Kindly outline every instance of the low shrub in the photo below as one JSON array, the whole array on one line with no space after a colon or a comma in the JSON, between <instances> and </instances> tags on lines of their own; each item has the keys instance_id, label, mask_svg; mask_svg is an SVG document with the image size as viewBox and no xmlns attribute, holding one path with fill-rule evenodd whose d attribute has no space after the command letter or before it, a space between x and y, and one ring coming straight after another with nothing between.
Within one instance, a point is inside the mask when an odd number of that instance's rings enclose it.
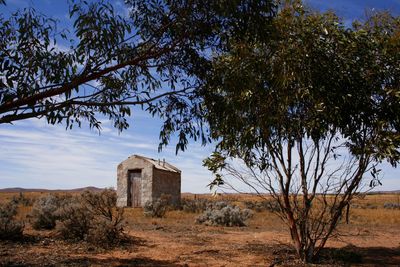
<instances>
[{"instance_id":1,"label":"low shrub","mask_svg":"<svg viewBox=\"0 0 400 267\"><path fill-rule=\"evenodd\" d=\"M386 209L400 209L400 204L398 203L394 203L386 202L383 207Z\"/></svg>"},{"instance_id":2,"label":"low shrub","mask_svg":"<svg viewBox=\"0 0 400 267\"><path fill-rule=\"evenodd\" d=\"M96 224L95 227L92 227L89 229L87 241L94 244L100 244L104 247L110 247L116 245L122 241L123 237L123 227L121 222L123 217L120 217L121 221L120 222L115 216L115 220L110 220L103 218L95 217L94 223Z\"/></svg>"},{"instance_id":3,"label":"low shrub","mask_svg":"<svg viewBox=\"0 0 400 267\"><path fill-rule=\"evenodd\" d=\"M32 206L33 202L33 199L26 197L21 191L18 196L19 197L13 196L11 202L17 205L28 206Z\"/></svg>"},{"instance_id":4,"label":"low shrub","mask_svg":"<svg viewBox=\"0 0 400 267\"><path fill-rule=\"evenodd\" d=\"M162 195L161 197L153 201L147 201L144 206L144 214L145 216L161 218L165 217L166 213L169 208L170 200L170 196L166 195Z\"/></svg>"},{"instance_id":5,"label":"low shrub","mask_svg":"<svg viewBox=\"0 0 400 267\"><path fill-rule=\"evenodd\" d=\"M219 210L224 209L222 208L232 205L228 202L224 201L211 201L209 202L208 202L206 210Z\"/></svg>"},{"instance_id":6,"label":"low shrub","mask_svg":"<svg viewBox=\"0 0 400 267\"><path fill-rule=\"evenodd\" d=\"M218 226L246 226L245 221L250 218L251 218L253 214L251 210L247 209L241 209L237 206L233 206L225 203L226 202L216 202L212 208L207 208L207 210L196 219L196 222L201 224Z\"/></svg>"},{"instance_id":7,"label":"low shrub","mask_svg":"<svg viewBox=\"0 0 400 267\"><path fill-rule=\"evenodd\" d=\"M47 195L43 196L36 200L34 204L31 212L29 216L31 220L32 227L37 230L46 229L54 229L56 225L57 220L60 218L59 209L63 206L70 202L71 196L63 196L52 194Z\"/></svg>"},{"instance_id":8,"label":"low shrub","mask_svg":"<svg viewBox=\"0 0 400 267\"><path fill-rule=\"evenodd\" d=\"M261 204L260 206L260 202L254 201L245 201L244 204L244 206L248 209L258 212L264 211L263 210L263 208Z\"/></svg>"},{"instance_id":9,"label":"low shrub","mask_svg":"<svg viewBox=\"0 0 400 267\"><path fill-rule=\"evenodd\" d=\"M57 227L57 231L63 239L76 241L85 240L88 234L93 220L93 216L90 212L82 203L79 197L74 197L76 198L71 199L69 203L63 206L58 212L60 222Z\"/></svg>"},{"instance_id":10,"label":"low shrub","mask_svg":"<svg viewBox=\"0 0 400 267\"><path fill-rule=\"evenodd\" d=\"M378 205L377 204L369 203L364 203L360 204L351 204L351 208L360 209L378 209Z\"/></svg>"},{"instance_id":11,"label":"low shrub","mask_svg":"<svg viewBox=\"0 0 400 267\"><path fill-rule=\"evenodd\" d=\"M354 209L360 209L363 207L359 204L351 204L351 208Z\"/></svg>"},{"instance_id":12,"label":"low shrub","mask_svg":"<svg viewBox=\"0 0 400 267\"><path fill-rule=\"evenodd\" d=\"M81 197L82 197L84 205L88 208L93 217L92 216L91 226L88 233L87 241L97 244L101 244L106 247L118 244L123 239L123 209L116 207L117 196L115 190L110 189L106 189L98 193L94 193L89 191L84 192Z\"/></svg>"},{"instance_id":13,"label":"low shrub","mask_svg":"<svg viewBox=\"0 0 400 267\"><path fill-rule=\"evenodd\" d=\"M245 207L254 211L259 212L266 211L275 212L279 212L280 210L279 204L275 201L269 200L265 200L263 201L245 201L244 203Z\"/></svg>"},{"instance_id":14,"label":"low shrub","mask_svg":"<svg viewBox=\"0 0 400 267\"><path fill-rule=\"evenodd\" d=\"M115 190L107 189L99 192L86 191L79 196L75 197L69 204L61 208L59 213L60 221L58 228L58 231L64 239L77 241L82 240L104 247L110 247L118 244L123 239L123 209L116 207L116 195Z\"/></svg>"},{"instance_id":15,"label":"low shrub","mask_svg":"<svg viewBox=\"0 0 400 267\"><path fill-rule=\"evenodd\" d=\"M365 209L376 209L379 207L375 204L369 203L367 203L362 207Z\"/></svg>"},{"instance_id":16,"label":"low shrub","mask_svg":"<svg viewBox=\"0 0 400 267\"><path fill-rule=\"evenodd\" d=\"M15 203L11 202L8 202L10 203L0 205L0 239L3 240L15 240L20 239L23 235L24 225L22 222L18 222L15 217L17 215L18 207Z\"/></svg>"},{"instance_id":17,"label":"low shrub","mask_svg":"<svg viewBox=\"0 0 400 267\"><path fill-rule=\"evenodd\" d=\"M203 198L190 199L188 198L184 198L182 199L181 200L181 209L186 212L191 213L199 213L204 212L207 208L208 207L212 205L212 203L210 200Z\"/></svg>"}]
</instances>

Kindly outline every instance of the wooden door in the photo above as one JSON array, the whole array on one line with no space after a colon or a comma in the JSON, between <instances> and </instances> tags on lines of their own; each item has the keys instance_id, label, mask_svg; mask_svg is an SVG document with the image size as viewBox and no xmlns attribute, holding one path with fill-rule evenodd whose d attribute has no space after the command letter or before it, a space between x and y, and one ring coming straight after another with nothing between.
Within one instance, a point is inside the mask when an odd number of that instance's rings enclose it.
<instances>
[{"instance_id":1,"label":"wooden door","mask_svg":"<svg viewBox=\"0 0 400 267\"><path fill-rule=\"evenodd\" d=\"M134 207L141 207L141 178L142 180L141 174L141 170L134 170L136 171L132 171L129 173L130 187L130 192L131 206Z\"/></svg>"}]
</instances>

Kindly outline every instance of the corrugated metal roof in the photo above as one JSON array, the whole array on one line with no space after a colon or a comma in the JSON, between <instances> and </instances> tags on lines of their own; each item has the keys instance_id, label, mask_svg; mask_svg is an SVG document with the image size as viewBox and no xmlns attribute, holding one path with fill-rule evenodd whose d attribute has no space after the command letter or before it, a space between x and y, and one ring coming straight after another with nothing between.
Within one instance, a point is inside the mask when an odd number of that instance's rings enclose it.
<instances>
[{"instance_id":1,"label":"corrugated metal roof","mask_svg":"<svg viewBox=\"0 0 400 267\"><path fill-rule=\"evenodd\" d=\"M179 173L181 173L181 170L180 170L174 166L163 160L157 160L134 154L132 157L140 158L150 163L156 168L162 170L174 172ZM129 158L131 158L130 156Z\"/></svg>"}]
</instances>

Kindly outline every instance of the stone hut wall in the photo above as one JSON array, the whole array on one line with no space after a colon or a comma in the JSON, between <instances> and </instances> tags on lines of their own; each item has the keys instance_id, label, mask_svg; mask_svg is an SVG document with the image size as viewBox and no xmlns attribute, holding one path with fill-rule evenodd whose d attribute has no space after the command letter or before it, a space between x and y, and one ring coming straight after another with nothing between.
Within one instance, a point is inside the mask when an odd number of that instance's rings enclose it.
<instances>
[{"instance_id":1,"label":"stone hut wall","mask_svg":"<svg viewBox=\"0 0 400 267\"><path fill-rule=\"evenodd\" d=\"M160 198L162 194L166 194L171 196L171 204L178 205L180 204L181 190L181 173L167 171L154 168L153 173L153 191L152 189L153 200Z\"/></svg>"},{"instance_id":2,"label":"stone hut wall","mask_svg":"<svg viewBox=\"0 0 400 267\"><path fill-rule=\"evenodd\" d=\"M141 183L141 203L143 206L146 201L152 201L152 183L153 169L153 165L149 163L143 159L131 157L118 165L117 170L117 206L122 207L129 206L128 199L128 181L129 171L137 169L141 169L142 178Z\"/></svg>"}]
</instances>

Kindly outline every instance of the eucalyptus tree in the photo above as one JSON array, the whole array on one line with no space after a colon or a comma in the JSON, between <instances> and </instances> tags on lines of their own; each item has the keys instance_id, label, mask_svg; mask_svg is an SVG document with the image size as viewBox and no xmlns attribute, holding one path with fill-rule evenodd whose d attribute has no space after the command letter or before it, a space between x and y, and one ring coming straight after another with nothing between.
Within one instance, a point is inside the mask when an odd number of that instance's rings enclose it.
<instances>
[{"instance_id":1,"label":"eucalyptus tree","mask_svg":"<svg viewBox=\"0 0 400 267\"><path fill-rule=\"evenodd\" d=\"M119 15L111 1L71 1L69 8L69 15L73 25L71 29L61 29L51 15L44 15L31 8L16 11L10 15L0 14L0 124L10 123L31 118L45 118L49 124L63 123L69 128L86 120L91 127L101 129L100 118L107 118L113 121L116 128L122 130L128 127L126 117L130 115L132 106L137 105L148 111L154 116L159 116L165 121L161 133L161 143L166 144L171 133L178 132L180 140L178 144L178 149L184 149L187 142L187 136L207 138L198 131L202 120L193 120L193 114L198 114L199 99L198 92L199 84L209 73L211 55L208 51L226 49L232 36L253 36L260 25L268 24L274 13L275 5L270 1L239 0L231 1L192 1L126 0L125 5L128 15ZM0 5L8 2L0 0Z\"/></svg>"},{"instance_id":2,"label":"eucalyptus tree","mask_svg":"<svg viewBox=\"0 0 400 267\"><path fill-rule=\"evenodd\" d=\"M280 208L277 213L287 225L295 248L300 258L306 262L314 261L332 235L352 200L365 185L363 177L371 173L371 187L379 183L379 169L375 166L385 159L395 167L400 158L400 87L400 19L389 14L374 14L364 22L356 22L349 28L333 13L319 13L304 9L299 1L283 6L272 22L269 37L231 44L230 49L214 58L212 74L203 89L204 105L212 136L219 141L215 153L205 161L205 165L217 175L211 186L231 184L235 177L261 195L268 193L275 199ZM238 158L243 164L234 163Z\"/></svg>"}]
</instances>

